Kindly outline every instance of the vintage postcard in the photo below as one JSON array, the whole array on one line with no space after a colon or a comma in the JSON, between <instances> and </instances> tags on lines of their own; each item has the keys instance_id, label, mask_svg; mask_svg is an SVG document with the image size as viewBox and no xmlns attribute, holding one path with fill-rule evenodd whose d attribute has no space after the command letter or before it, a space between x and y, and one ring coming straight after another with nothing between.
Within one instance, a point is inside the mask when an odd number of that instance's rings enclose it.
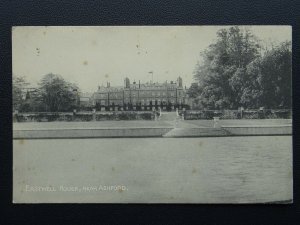
<instances>
[{"instance_id":1,"label":"vintage postcard","mask_svg":"<svg viewBox=\"0 0 300 225\"><path fill-rule=\"evenodd\" d=\"M292 26L229 26L68 26L54 27L18 26L12 28L13 98L13 203L19 203L244 203L293 203L292 130Z\"/></svg>"}]
</instances>

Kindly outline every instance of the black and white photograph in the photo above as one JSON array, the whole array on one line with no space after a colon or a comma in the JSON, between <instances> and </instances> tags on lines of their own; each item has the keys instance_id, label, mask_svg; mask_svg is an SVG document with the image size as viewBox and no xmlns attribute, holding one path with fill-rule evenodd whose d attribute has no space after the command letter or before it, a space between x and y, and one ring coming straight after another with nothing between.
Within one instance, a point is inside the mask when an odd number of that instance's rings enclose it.
<instances>
[{"instance_id":1,"label":"black and white photograph","mask_svg":"<svg viewBox=\"0 0 300 225\"><path fill-rule=\"evenodd\" d=\"M194 204L242 204L265 203L288 204L293 203L292 80L292 27L283 25L227 25L221 26L196 25L192 26L12 26L12 104L13 150L13 203L165 203Z\"/></svg>"}]
</instances>

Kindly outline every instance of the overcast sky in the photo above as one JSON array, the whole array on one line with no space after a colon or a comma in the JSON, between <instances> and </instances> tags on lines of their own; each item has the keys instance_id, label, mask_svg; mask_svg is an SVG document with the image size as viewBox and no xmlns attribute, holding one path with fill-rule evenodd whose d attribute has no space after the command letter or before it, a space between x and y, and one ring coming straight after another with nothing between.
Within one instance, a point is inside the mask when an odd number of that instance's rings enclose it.
<instances>
[{"instance_id":1,"label":"overcast sky","mask_svg":"<svg viewBox=\"0 0 300 225\"><path fill-rule=\"evenodd\" d=\"M20 76L25 76L32 86L36 86L42 76L49 73L60 74L68 81L77 84L83 92L92 92L96 90L98 85L105 84L110 80L111 86L122 85L125 77L129 77L131 82L141 80L142 83L152 80L149 71L153 71L153 82L161 82L175 80L180 75L183 79L183 85L189 86L193 80L193 73L196 64L200 59L200 53L216 40L216 31L225 26L151 26L113 27L106 27L14 27L12 36L13 44L12 48L13 58L13 74ZM291 39L291 26L251 26L250 28L255 35L265 43L273 42L277 43Z\"/></svg>"}]
</instances>

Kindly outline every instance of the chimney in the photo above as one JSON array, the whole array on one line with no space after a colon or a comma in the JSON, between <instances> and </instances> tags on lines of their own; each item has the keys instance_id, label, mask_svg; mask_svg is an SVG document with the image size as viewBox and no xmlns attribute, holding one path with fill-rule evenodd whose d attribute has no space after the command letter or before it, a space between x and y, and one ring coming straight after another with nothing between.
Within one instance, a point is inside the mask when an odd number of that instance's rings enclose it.
<instances>
[{"instance_id":1,"label":"chimney","mask_svg":"<svg viewBox=\"0 0 300 225\"><path fill-rule=\"evenodd\" d=\"M130 81L128 77L126 77L125 80L125 88L130 88Z\"/></svg>"},{"instance_id":2,"label":"chimney","mask_svg":"<svg viewBox=\"0 0 300 225\"><path fill-rule=\"evenodd\" d=\"M179 82L177 82L179 87L182 87L182 78L179 76L177 80Z\"/></svg>"}]
</instances>

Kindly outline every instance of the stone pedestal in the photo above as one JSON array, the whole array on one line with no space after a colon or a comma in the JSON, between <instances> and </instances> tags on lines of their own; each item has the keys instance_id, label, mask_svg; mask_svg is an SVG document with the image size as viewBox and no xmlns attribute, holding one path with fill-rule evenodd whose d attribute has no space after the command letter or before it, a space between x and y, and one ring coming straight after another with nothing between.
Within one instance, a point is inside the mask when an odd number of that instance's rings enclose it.
<instances>
[{"instance_id":1,"label":"stone pedestal","mask_svg":"<svg viewBox=\"0 0 300 225\"><path fill-rule=\"evenodd\" d=\"M214 123L214 128L220 128L221 126L219 122L220 117L213 117Z\"/></svg>"},{"instance_id":2,"label":"stone pedestal","mask_svg":"<svg viewBox=\"0 0 300 225\"><path fill-rule=\"evenodd\" d=\"M93 117L93 121L96 121L96 109L93 109L93 115L92 113Z\"/></svg>"},{"instance_id":3,"label":"stone pedestal","mask_svg":"<svg viewBox=\"0 0 300 225\"><path fill-rule=\"evenodd\" d=\"M18 114L18 110L15 110L13 113L13 122L18 122L17 118Z\"/></svg>"}]
</instances>

